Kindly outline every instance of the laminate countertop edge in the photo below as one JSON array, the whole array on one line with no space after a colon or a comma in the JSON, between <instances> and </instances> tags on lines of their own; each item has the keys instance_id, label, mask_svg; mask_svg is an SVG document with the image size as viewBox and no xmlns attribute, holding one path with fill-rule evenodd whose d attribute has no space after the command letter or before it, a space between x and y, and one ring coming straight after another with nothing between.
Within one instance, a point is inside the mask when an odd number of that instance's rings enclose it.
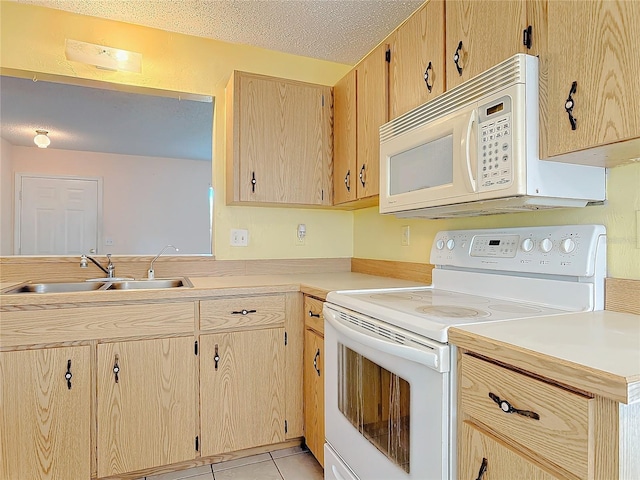
<instances>
[{"instance_id":1,"label":"laminate countertop edge","mask_svg":"<svg viewBox=\"0 0 640 480\"><path fill-rule=\"evenodd\" d=\"M596 311L463 326L449 328L449 342L456 346L589 394L597 395L626 404L640 402L640 315L605 311Z\"/></svg>"}]
</instances>

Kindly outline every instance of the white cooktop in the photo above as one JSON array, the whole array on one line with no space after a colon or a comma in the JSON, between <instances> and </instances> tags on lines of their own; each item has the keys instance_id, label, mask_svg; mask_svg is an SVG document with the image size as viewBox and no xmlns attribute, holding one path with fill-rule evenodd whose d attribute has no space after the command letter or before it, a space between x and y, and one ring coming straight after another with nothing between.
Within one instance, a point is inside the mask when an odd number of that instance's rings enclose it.
<instances>
[{"instance_id":1,"label":"white cooktop","mask_svg":"<svg viewBox=\"0 0 640 480\"><path fill-rule=\"evenodd\" d=\"M427 287L421 288L391 289L331 292L326 296L328 302L443 343L447 343L447 331L449 327L473 324L561 314L579 310L560 309L534 303L518 302L483 296L470 295Z\"/></svg>"}]
</instances>

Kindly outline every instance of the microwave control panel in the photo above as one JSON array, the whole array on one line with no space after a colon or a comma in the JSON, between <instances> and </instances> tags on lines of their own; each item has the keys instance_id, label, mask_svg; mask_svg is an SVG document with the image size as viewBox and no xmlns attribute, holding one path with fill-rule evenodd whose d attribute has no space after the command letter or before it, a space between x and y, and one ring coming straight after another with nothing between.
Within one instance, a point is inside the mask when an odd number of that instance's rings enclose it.
<instances>
[{"instance_id":1,"label":"microwave control panel","mask_svg":"<svg viewBox=\"0 0 640 480\"><path fill-rule=\"evenodd\" d=\"M479 117L478 130L478 172L477 176L479 186L481 191L500 189L509 186L512 182L513 163L512 158L512 110L511 97L505 96L480 106L478 110Z\"/></svg>"}]
</instances>

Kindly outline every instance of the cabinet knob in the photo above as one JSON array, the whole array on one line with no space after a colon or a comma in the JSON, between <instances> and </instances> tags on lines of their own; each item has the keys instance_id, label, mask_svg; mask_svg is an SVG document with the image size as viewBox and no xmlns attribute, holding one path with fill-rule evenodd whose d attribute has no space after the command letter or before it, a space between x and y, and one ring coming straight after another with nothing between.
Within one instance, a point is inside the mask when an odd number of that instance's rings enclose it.
<instances>
[{"instance_id":1,"label":"cabinet knob","mask_svg":"<svg viewBox=\"0 0 640 480\"><path fill-rule=\"evenodd\" d=\"M456 66L458 72L461 77L462 75L462 67L460 66L461 52L463 44L463 43L464 42L460 41L455 51L453 58L453 60Z\"/></svg>"},{"instance_id":2,"label":"cabinet knob","mask_svg":"<svg viewBox=\"0 0 640 480\"><path fill-rule=\"evenodd\" d=\"M119 374L120 370L119 363L119 356L117 355L115 355L113 370L115 380L115 384L119 382Z\"/></svg>"},{"instance_id":3,"label":"cabinet knob","mask_svg":"<svg viewBox=\"0 0 640 480\"><path fill-rule=\"evenodd\" d=\"M577 82L573 81L572 85L569 92L568 96L565 102L564 108L568 115L569 120L572 130L576 130L577 126L577 121L573 115L574 100L573 97L577 90Z\"/></svg>"},{"instance_id":4,"label":"cabinet knob","mask_svg":"<svg viewBox=\"0 0 640 480\"><path fill-rule=\"evenodd\" d=\"M365 171L365 164L363 164L360 170L359 174L359 178L363 187L365 187L365 181L364 177Z\"/></svg>"},{"instance_id":5,"label":"cabinet knob","mask_svg":"<svg viewBox=\"0 0 640 480\"><path fill-rule=\"evenodd\" d=\"M320 318L320 314L318 313L319 314L313 313L310 309L308 313L310 317L313 317Z\"/></svg>"},{"instance_id":6,"label":"cabinet knob","mask_svg":"<svg viewBox=\"0 0 640 480\"><path fill-rule=\"evenodd\" d=\"M487 469L488 463L487 459L485 458L483 458L479 471L478 475L476 479L477 480L482 480Z\"/></svg>"},{"instance_id":7,"label":"cabinet knob","mask_svg":"<svg viewBox=\"0 0 640 480\"><path fill-rule=\"evenodd\" d=\"M344 180L345 185L348 192L350 192L350 170L348 170Z\"/></svg>"},{"instance_id":8,"label":"cabinet knob","mask_svg":"<svg viewBox=\"0 0 640 480\"><path fill-rule=\"evenodd\" d=\"M432 74L433 73L432 62L430 61L424 73L424 80L429 93L433 92L432 91L433 85L430 81L430 70Z\"/></svg>"},{"instance_id":9,"label":"cabinet knob","mask_svg":"<svg viewBox=\"0 0 640 480\"><path fill-rule=\"evenodd\" d=\"M252 183L252 193L255 193L255 190L257 181L255 177L255 172L252 172L251 185Z\"/></svg>"},{"instance_id":10,"label":"cabinet knob","mask_svg":"<svg viewBox=\"0 0 640 480\"><path fill-rule=\"evenodd\" d=\"M214 366L215 370L218 370L220 357L218 351L218 344L215 344L214 351L214 361L215 365Z\"/></svg>"}]
</instances>

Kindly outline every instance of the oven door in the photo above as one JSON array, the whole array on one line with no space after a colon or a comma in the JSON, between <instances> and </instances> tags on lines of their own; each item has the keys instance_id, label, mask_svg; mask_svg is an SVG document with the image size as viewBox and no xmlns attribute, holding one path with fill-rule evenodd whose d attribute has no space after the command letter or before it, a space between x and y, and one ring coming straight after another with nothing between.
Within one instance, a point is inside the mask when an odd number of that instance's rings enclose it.
<instances>
[{"instance_id":1,"label":"oven door","mask_svg":"<svg viewBox=\"0 0 640 480\"><path fill-rule=\"evenodd\" d=\"M449 424L450 407L449 398L448 346L436 343L347 310L325 304L325 431L327 443L361 480L392 479L448 480L450 451Z\"/></svg>"}]
</instances>

